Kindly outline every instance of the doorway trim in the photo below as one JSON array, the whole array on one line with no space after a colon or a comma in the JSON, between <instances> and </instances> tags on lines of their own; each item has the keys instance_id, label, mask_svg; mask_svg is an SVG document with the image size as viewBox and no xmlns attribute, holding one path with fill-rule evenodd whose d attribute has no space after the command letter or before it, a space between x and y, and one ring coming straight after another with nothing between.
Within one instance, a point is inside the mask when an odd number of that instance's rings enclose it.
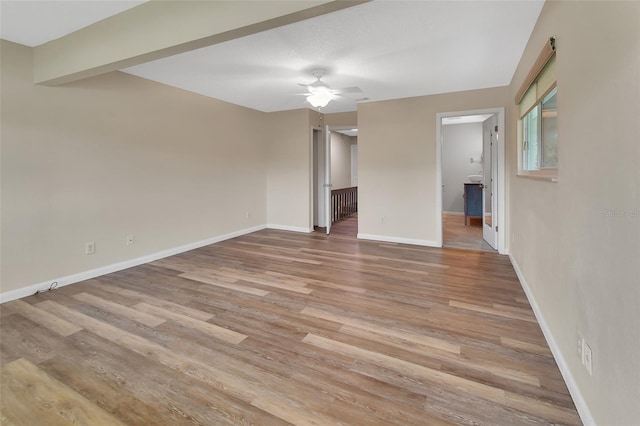
<instances>
[{"instance_id":1,"label":"doorway trim","mask_svg":"<svg viewBox=\"0 0 640 426\"><path fill-rule=\"evenodd\" d=\"M309 164L310 168L309 191L309 232L311 233L315 231L315 211L320 208L318 200L321 192L314 178L314 168L320 166L317 164L318 159L315 142L319 143L320 139L324 139L324 128L321 126L316 126L312 125L310 128L310 153ZM324 181L324 165L322 165L322 171L318 170L318 174L322 176ZM324 209L319 213L324 221ZM314 141L316 132L318 133L318 137L317 141ZM322 207L324 207L324 203L322 203Z\"/></svg>"},{"instance_id":2,"label":"doorway trim","mask_svg":"<svg viewBox=\"0 0 640 426\"><path fill-rule=\"evenodd\" d=\"M504 107L437 113L436 116L436 147L436 212L437 246L443 247L442 205L443 201L442 192L442 153L443 149L442 130L442 118L474 115L493 114L497 114L498 120L497 167L498 165L497 184L498 193L497 202L497 215L496 226L498 227L497 240L497 251L501 254L507 254L506 250L505 221L506 214L505 191L505 138L506 134L505 123L505 111Z\"/></svg>"}]
</instances>

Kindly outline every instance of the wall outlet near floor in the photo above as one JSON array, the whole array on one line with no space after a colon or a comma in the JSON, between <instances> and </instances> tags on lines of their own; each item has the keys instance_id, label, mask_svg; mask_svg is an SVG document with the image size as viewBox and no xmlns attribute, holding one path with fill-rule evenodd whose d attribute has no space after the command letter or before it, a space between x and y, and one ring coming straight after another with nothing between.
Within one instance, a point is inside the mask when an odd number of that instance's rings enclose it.
<instances>
[{"instance_id":1,"label":"wall outlet near floor","mask_svg":"<svg viewBox=\"0 0 640 426\"><path fill-rule=\"evenodd\" d=\"M582 336L578 335L578 344L577 348L578 354L582 364L588 372L591 376L593 372L592 350L586 341Z\"/></svg>"},{"instance_id":2,"label":"wall outlet near floor","mask_svg":"<svg viewBox=\"0 0 640 426\"><path fill-rule=\"evenodd\" d=\"M250 217L250 213L248 210L245 214L246 219L249 219Z\"/></svg>"},{"instance_id":3,"label":"wall outlet near floor","mask_svg":"<svg viewBox=\"0 0 640 426\"><path fill-rule=\"evenodd\" d=\"M383 215L380 219L380 223L383 224L385 224L385 218Z\"/></svg>"},{"instance_id":4,"label":"wall outlet near floor","mask_svg":"<svg viewBox=\"0 0 640 426\"><path fill-rule=\"evenodd\" d=\"M85 245L85 254L89 255L95 253L95 242L87 242Z\"/></svg>"},{"instance_id":5,"label":"wall outlet near floor","mask_svg":"<svg viewBox=\"0 0 640 426\"><path fill-rule=\"evenodd\" d=\"M129 246L134 244L134 235L132 234L130 234L126 236L126 245Z\"/></svg>"}]
</instances>

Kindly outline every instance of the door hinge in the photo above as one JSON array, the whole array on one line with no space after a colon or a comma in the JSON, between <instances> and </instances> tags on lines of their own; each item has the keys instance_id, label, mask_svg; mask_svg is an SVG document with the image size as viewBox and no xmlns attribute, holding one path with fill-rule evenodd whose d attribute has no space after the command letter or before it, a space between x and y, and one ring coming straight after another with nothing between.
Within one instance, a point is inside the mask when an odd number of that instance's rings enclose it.
<instances>
[{"instance_id":1,"label":"door hinge","mask_svg":"<svg viewBox=\"0 0 640 426\"><path fill-rule=\"evenodd\" d=\"M495 132L498 132L498 127L496 124L495 128Z\"/></svg>"},{"instance_id":2,"label":"door hinge","mask_svg":"<svg viewBox=\"0 0 640 426\"><path fill-rule=\"evenodd\" d=\"M495 228L495 232L498 232L498 227L496 224Z\"/></svg>"}]
</instances>

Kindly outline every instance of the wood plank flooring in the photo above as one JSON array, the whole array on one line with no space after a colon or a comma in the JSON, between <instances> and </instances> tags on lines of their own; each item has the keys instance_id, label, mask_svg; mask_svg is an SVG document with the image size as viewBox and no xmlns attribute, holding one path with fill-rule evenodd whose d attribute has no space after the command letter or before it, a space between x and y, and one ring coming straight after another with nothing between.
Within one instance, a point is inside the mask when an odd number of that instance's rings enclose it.
<instances>
[{"instance_id":1,"label":"wood plank flooring","mask_svg":"<svg viewBox=\"0 0 640 426\"><path fill-rule=\"evenodd\" d=\"M483 240L483 231L481 218L468 218L468 225L465 225L463 215L452 214L447 212L443 212L443 246L449 248L454 248L492 252L497 252L487 242Z\"/></svg>"},{"instance_id":2,"label":"wood plank flooring","mask_svg":"<svg viewBox=\"0 0 640 426\"><path fill-rule=\"evenodd\" d=\"M437 425L441 424L498 425L582 424L508 258L492 253L359 241L346 233L328 236L265 230L147 264L1 305L0 328L1 419L3 425L246 425Z\"/></svg>"},{"instance_id":3,"label":"wood plank flooring","mask_svg":"<svg viewBox=\"0 0 640 426\"><path fill-rule=\"evenodd\" d=\"M358 215L356 214L354 215L339 221L332 224L331 233L333 235L351 236L355 238L358 232Z\"/></svg>"}]
</instances>

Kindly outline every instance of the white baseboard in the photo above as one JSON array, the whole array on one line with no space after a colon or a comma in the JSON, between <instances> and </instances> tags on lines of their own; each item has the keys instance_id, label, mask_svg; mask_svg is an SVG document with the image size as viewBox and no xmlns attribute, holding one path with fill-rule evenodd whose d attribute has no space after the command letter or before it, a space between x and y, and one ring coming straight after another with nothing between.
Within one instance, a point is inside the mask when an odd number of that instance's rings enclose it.
<instances>
[{"instance_id":1,"label":"white baseboard","mask_svg":"<svg viewBox=\"0 0 640 426\"><path fill-rule=\"evenodd\" d=\"M358 239L377 241L397 243L415 245L433 247L440 247L442 246L435 241L425 240L412 239L397 237L379 235L371 234L358 233L357 236Z\"/></svg>"},{"instance_id":2,"label":"white baseboard","mask_svg":"<svg viewBox=\"0 0 640 426\"><path fill-rule=\"evenodd\" d=\"M309 233L314 232L314 228L295 227L291 226L284 225L270 224L269 224L265 227L269 229L297 232L304 233Z\"/></svg>"},{"instance_id":3,"label":"white baseboard","mask_svg":"<svg viewBox=\"0 0 640 426\"><path fill-rule=\"evenodd\" d=\"M563 378L572 397L579 415L584 425L590 426L596 423L576 382L555 339L550 329L545 320L534 296L518 264L513 255L509 254L511 262L523 289L532 308L546 340L549 346Z\"/></svg>"},{"instance_id":4,"label":"white baseboard","mask_svg":"<svg viewBox=\"0 0 640 426\"><path fill-rule=\"evenodd\" d=\"M57 287L60 287L75 283L122 270L188 251L233 238L261 230L267 227L263 225L253 227L241 230L195 242L137 258L74 274L57 278L53 278L44 282L39 283L11 291L0 293L0 303L3 303L18 299L35 294L36 291L48 289L53 282L57 282Z\"/></svg>"},{"instance_id":5,"label":"white baseboard","mask_svg":"<svg viewBox=\"0 0 640 426\"><path fill-rule=\"evenodd\" d=\"M455 216L464 216L464 212L459 212L447 211L443 211L443 214Z\"/></svg>"}]
</instances>

